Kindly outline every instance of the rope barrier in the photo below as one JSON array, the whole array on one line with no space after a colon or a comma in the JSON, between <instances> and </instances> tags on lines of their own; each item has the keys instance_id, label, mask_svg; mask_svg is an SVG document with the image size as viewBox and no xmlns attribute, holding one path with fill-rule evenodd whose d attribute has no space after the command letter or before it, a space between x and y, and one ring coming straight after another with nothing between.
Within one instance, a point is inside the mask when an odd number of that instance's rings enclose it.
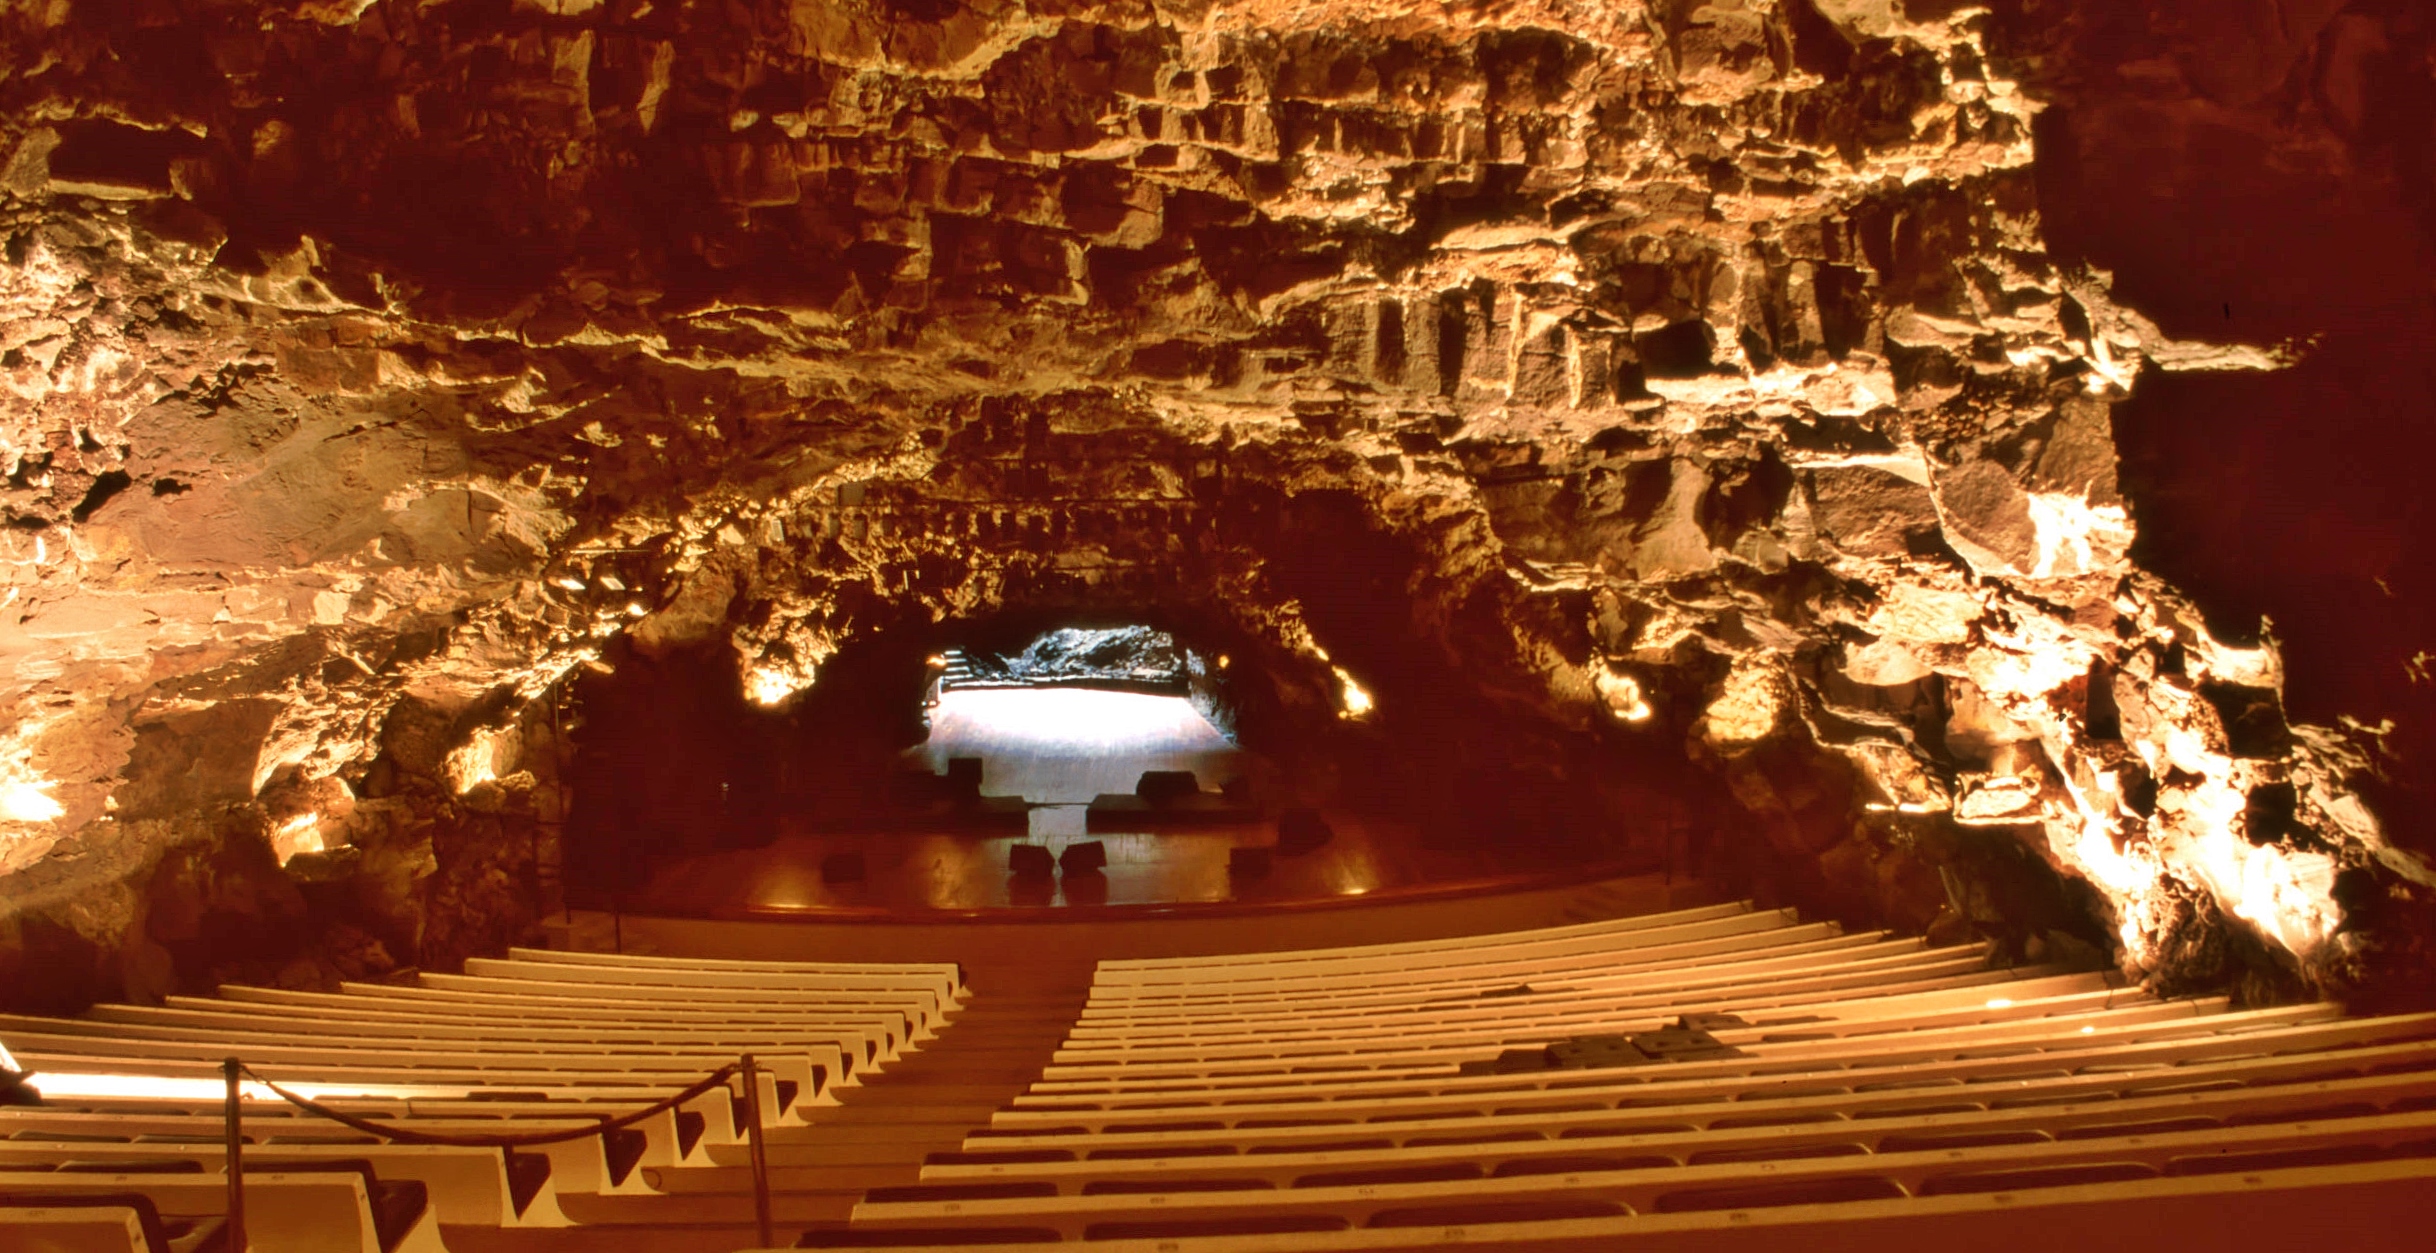
<instances>
[{"instance_id":1,"label":"rope barrier","mask_svg":"<svg viewBox=\"0 0 2436 1253\"><path fill-rule=\"evenodd\" d=\"M741 1063L731 1063L717 1069L684 1090L644 1108L571 1131L493 1136L443 1135L409 1129L349 1114L291 1092L249 1068L239 1065L243 1073L298 1109L367 1134L378 1135L400 1144L474 1148L522 1148L574 1141L623 1129L677 1107L723 1085L742 1070Z\"/></svg>"},{"instance_id":2,"label":"rope barrier","mask_svg":"<svg viewBox=\"0 0 2436 1253\"><path fill-rule=\"evenodd\" d=\"M771 1205L760 1093L760 1069L749 1053L678 1092L641 1109L568 1131L494 1136L443 1135L409 1129L356 1116L296 1094L252 1070L235 1057L225 1059L227 1172L229 1177L228 1230L241 1238L244 1227L240 1076L249 1077L285 1101L307 1113L398 1144L508 1150L571 1142L615 1132L676 1108L726 1084L737 1075L743 1075L748 1137L759 1242L765 1248L773 1245Z\"/></svg>"}]
</instances>

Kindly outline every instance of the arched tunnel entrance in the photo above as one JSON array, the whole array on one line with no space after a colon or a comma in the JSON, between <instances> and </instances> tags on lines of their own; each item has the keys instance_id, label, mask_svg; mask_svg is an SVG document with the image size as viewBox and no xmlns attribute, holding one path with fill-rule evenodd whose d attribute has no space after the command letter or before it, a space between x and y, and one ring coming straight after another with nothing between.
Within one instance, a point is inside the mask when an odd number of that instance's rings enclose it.
<instances>
[{"instance_id":1,"label":"arched tunnel entrance","mask_svg":"<svg viewBox=\"0 0 2436 1253\"><path fill-rule=\"evenodd\" d=\"M802 691L764 700L723 644L652 658L630 651L575 684L566 855L570 899L581 905L699 916L841 909L903 910L1289 901L1415 890L1622 866L1657 867L1691 849L1689 806L1645 804L1621 820L1606 796L1567 797L1552 777L1534 787L1507 763L1476 751L1491 712L1458 671L1443 670L1415 683L1381 646L1352 650L1382 664L1376 678L1322 649L1283 650L1224 617L1156 605L1129 611L1031 607L973 620L892 626L842 646ZM1028 845L1056 857L1090 842L1105 849L1105 870L1048 877L1010 873L1010 851Z\"/></svg>"},{"instance_id":2,"label":"arched tunnel entrance","mask_svg":"<svg viewBox=\"0 0 2436 1253\"><path fill-rule=\"evenodd\" d=\"M808 543L723 584L724 614L681 647L662 646L648 629L621 636L573 683L567 881L578 902L687 913L853 907L974 908L1046 903L1156 905L1337 896L1614 867L1685 870L1732 842L1714 838L1731 794L1685 756L1683 732L1707 675L1656 668L1641 682L1609 670L1564 704L1548 698L1550 666L1583 674L1585 597L1531 597L1448 569L1442 544L1388 517L1360 489L1333 485L1288 491L1254 480L1186 505L1160 504L1166 532L1116 531L1095 540L1088 508L1036 525L914 493L893 509L865 490L852 518L807 520ZM1065 877L1051 891L1007 874L1009 849L1098 841L1112 860L1103 882ZM913 549L866 576L847 553L877 553L884 541ZM1554 654L1542 637L1574 640Z\"/></svg>"}]
</instances>

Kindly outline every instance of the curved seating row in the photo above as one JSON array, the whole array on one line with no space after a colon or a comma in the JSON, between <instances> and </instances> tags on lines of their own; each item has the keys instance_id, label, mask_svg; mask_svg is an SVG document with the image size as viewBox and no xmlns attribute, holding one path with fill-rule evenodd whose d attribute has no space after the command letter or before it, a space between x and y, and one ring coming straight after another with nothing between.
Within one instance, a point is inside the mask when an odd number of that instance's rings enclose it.
<instances>
[{"instance_id":1,"label":"curved seating row","mask_svg":"<svg viewBox=\"0 0 2436 1253\"><path fill-rule=\"evenodd\" d=\"M1095 1249L1173 1253L1442 1248L1780 1248L1794 1238L1853 1248L2055 1248L2060 1232L2094 1248L2153 1247L2155 1215L2177 1214L2246 1248L2279 1248L2338 1229L2360 1249L2416 1247L2412 1228L2436 1212L2436 1014L2354 1019L2325 1004L2238 1008L2221 998L2159 998L2107 972L1999 968L1985 951L1803 923L1787 912L1725 906L1497 936L1274 954L1100 963L1089 1003L1043 1077L950 1152L932 1154L917 1185L867 1190L848 1223L805 1233L803 1246L965 1249L985 1244L1090 1241ZM2313 1226L2296 1205L2318 1195L2350 1208Z\"/></svg>"},{"instance_id":2,"label":"curved seating row","mask_svg":"<svg viewBox=\"0 0 2436 1253\"><path fill-rule=\"evenodd\" d=\"M75 1019L0 1014L0 1040L34 1074L44 1105L0 1108L0 1250L211 1250L226 1201L224 1125L218 1093L222 1058L240 1056L254 1072L356 1116L398 1121L409 1130L457 1138L590 1131L561 1143L522 1149L396 1144L302 1112L251 1084L244 1116L248 1233L255 1248L358 1253L425 1253L443 1248L442 1225L545 1228L569 1223L558 1198L575 1193L652 1193L650 1167L709 1166L706 1146L743 1141L745 1095L737 1079L628 1128L601 1130L604 1122L658 1101L749 1052L761 1069L757 1094L767 1124L791 1123L935 1034L963 1003L966 988L953 965L717 962L519 951L502 960L476 960L464 975L425 974L407 985L349 984L336 994L231 986L212 998L175 997L162 1006L102 1005Z\"/></svg>"}]
</instances>

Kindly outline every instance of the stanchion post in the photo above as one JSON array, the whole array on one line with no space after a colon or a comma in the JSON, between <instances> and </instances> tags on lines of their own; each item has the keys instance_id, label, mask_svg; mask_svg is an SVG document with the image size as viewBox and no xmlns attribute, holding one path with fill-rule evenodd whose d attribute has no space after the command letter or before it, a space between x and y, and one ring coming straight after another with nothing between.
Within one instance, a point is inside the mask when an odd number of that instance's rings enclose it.
<instances>
[{"instance_id":1,"label":"stanchion post","mask_svg":"<svg viewBox=\"0 0 2436 1253\"><path fill-rule=\"evenodd\" d=\"M759 1070L752 1054L741 1056L749 1148L759 1246L765 1249L773 1247L774 1237L759 1085Z\"/></svg>"},{"instance_id":2,"label":"stanchion post","mask_svg":"<svg viewBox=\"0 0 2436 1253\"><path fill-rule=\"evenodd\" d=\"M233 1253L246 1253L246 1241L242 1162L242 1123L241 1060L233 1056L224 1059L225 1101L224 1113L227 1192L225 1227L225 1247Z\"/></svg>"}]
</instances>

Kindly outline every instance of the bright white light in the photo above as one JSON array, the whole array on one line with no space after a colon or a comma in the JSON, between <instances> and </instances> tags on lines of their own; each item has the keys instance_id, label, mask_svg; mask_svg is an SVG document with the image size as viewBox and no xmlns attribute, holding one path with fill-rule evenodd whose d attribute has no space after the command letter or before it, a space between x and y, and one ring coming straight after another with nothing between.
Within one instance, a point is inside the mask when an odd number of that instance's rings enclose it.
<instances>
[{"instance_id":1,"label":"bright white light","mask_svg":"<svg viewBox=\"0 0 2436 1253\"><path fill-rule=\"evenodd\" d=\"M1332 670L1340 685L1340 717L1349 720L1362 720L1373 712L1374 702L1370 694L1356 682L1342 666L1331 666Z\"/></svg>"},{"instance_id":2,"label":"bright white light","mask_svg":"<svg viewBox=\"0 0 2436 1253\"><path fill-rule=\"evenodd\" d=\"M224 1099L226 1091L225 1080L136 1075L43 1072L33 1076L28 1085L47 1099L80 1098L132 1098L200 1101ZM368 1085L340 1085L282 1082L284 1088L308 1099L358 1098L381 1099L452 1099L466 1097L467 1089ZM243 1098L269 1102L281 1099L266 1086L248 1081L239 1086Z\"/></svg>"},{"instance_id":3,"label":"bright white light","mask_svg":"<svg viewBox=\"0 0 2436 1253\"><path fill-rule=\"evenodd\" d=\"M2013 1007L2014 1001L2009 998L1990 998L1986 1003L1986 1008L1992 1010L1999 1010Z\"/></svg>"},{"instance_id":4,"label":"bright white light","mask_svg":"<svg viewBox=\"0 0 2436 1253\"><path fill-rule=\"evenodd\" d=\"M1033 804L1088 803L1101 794L1132 792L1144 770L1191 770L1204 786L1218 785L1239 772L1238 750L1182 697L1078 687L1005 689L961 688L945 691L929 713L931 731L927 742L908 753L936 773L957 757L982 757L990 762L984 791L1021 795Z\"/></svg>"},{"instance_id":5,"label":"bright white light","mask_svg":"<svg viewBox=\"0 0 2436 1253\"><path fill-rule=\"evenodd\" d=\"M0 1069L16 1072L22 1069L7 1050L4 1044L0 1044Z\"/></svg>"},{"instance_id":6,"label":"bright white light","mask_svg":"<svg viewBox=\"0 0 2436 1253\"><path fill-rule=\"evenodd\" d=\"M2094 1034L2095 1027L2086 1025L2079 1029L2081 1034L2087 1035Z\"/></svg>"},{"instance_id":7,"label":"bright white light","mask_svg":"<svg viewBox=\"0 0 2436 1253\"><path fill-rule=\"evenodd\" d=\"M565 590L578 592L587 590L587 586L582 580L569 576L561 576L550 580L553 584Z\"/></svg>"},{"instance_id":8,"label":"bright white light","mask_svg":"<svg viewBox=\"0 0 2436 1253\"><path fill-rule=\"evenodd\" d=\"M29 780L14 780L0 785L0 820L31 823L52 821L65 815L65 808L47 793L56 784Z\"/></svg>"}]
</instances>

